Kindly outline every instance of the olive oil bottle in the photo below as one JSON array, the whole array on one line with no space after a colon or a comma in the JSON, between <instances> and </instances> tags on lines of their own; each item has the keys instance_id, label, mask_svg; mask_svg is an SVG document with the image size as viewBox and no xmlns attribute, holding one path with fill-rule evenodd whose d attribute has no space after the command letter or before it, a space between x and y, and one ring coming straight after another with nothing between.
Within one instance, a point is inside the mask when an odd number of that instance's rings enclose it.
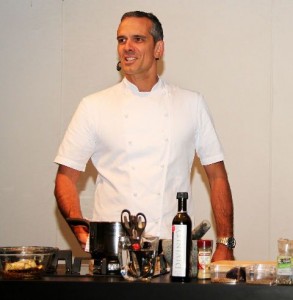
<instances>
[{"instance_id":1,"label":"olive oil bottle","mask_svg":"<svg viewBox=\"0 0 293 300\"><path fill-rule=\"evenodd\" d=\"M171 280L178 282L186 282L190 281L191 277L191 258L192 236L192 224L191 219L187 212L187 206L188 192L177 192L178 206L178 211L173 220L172 225L172 252L171 275Z\"/></svg>"}]
</instances>

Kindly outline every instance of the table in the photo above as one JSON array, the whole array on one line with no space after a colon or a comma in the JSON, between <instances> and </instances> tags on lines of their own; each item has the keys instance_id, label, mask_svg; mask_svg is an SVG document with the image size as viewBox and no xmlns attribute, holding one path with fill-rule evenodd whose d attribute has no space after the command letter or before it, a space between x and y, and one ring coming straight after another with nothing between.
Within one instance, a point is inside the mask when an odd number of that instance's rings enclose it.
<instances>
[{"instance_id":1,"label":"table","mask_svg":"<svg viewBox=\"0 0 293 300\"><path fill-rule=\"evenodd\" d=\"M151 279L153 280L149 283L141 282L128 282L119 276L77 276L73 275L55 276L47 276L41 279L33 280L8 280L0 279L0 291L1 299L28 299L32 300L37 299L68 299L72 300L76 299L80 300L95 299L109 300L120 299L131 299L140 300L151 299L186 300L190 299L197 300L215 299L236 300L254 300L274 300L293 299L293 286L250 285L246 283L229 284L213 283L209 281L204 282L194 279L188 283L172 283L168 274Z\"/></svg>"}]
</instances>

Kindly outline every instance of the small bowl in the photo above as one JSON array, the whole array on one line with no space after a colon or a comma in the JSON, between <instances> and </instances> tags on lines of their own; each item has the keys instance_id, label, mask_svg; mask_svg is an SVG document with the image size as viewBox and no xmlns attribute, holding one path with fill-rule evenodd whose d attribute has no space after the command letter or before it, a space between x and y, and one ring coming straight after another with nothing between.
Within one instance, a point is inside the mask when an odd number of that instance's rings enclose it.
<instances>
[{"instance_id":1,"label":"small bowl","mask_svg":"<svg viewBox=\"0 0 293 300\"><path fill-rule=\"evenodd\" d=\"M254 265L247 266L246 269L246 283L251 284L257 284L274 285L276 282L276 265L268 264L252 264Z\"/></svg>"},{"instance_id":2,"label":"small bowl","mask_svg":"<svg viewBox=\"0 0 293 300\"><path fill-rule=\"evenodd\" d=\"M236 264L235 265L229 264L223 264L211 263L211 282L216 283L235 284L242 281L245 281L245 268L240 266Z\"/></svg>"},{"instance_id":3,"label":"small bowl","mask_svg":"<svg viewBox=\"0 0 293 300\"><path fill-rule=\"evenodd\" d=\"M54 247L27 246L16 246L14 247L0 247L0 273L4 279L34 279L39 278L47 271L51 264L53 259L57 253L59 249Z\"/></svg>"}]
</instances>

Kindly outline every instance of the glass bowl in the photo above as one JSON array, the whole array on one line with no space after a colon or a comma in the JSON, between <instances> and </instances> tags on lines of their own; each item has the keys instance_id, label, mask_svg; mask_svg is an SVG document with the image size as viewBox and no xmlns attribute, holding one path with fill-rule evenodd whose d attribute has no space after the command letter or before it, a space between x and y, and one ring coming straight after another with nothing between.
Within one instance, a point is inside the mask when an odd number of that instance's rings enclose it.
<instances>
[{"instance_id":1,"label":"glass bowl","mask_svg":"<svg viewBox=\"0 0 293 300\"><path fill-rule=\"evenodd\" d=\"M0 273L4 279L31 279L40 278L48 269L51 265L52 261L56 255L59 249L54 247L27 246L16 246L14 247L0 247Z\"/></svg>"}]
</instances>

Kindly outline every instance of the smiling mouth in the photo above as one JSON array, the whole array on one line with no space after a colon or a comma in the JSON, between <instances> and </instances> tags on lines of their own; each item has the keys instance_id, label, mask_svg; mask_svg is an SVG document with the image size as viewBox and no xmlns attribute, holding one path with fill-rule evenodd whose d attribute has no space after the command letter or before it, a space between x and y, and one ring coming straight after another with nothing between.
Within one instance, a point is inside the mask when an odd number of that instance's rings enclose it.
<instances>
[{"instance_id":1,"label":"smiling mouth","mask_svg":"<svg viewBox=\"0 0 293 300\"><path fill-rule=\"evenodd\" d=\"M127 62L131 62L136 60L136 58L134 57L126 57L125 60Z\"/></svg>"}]
</instances>

